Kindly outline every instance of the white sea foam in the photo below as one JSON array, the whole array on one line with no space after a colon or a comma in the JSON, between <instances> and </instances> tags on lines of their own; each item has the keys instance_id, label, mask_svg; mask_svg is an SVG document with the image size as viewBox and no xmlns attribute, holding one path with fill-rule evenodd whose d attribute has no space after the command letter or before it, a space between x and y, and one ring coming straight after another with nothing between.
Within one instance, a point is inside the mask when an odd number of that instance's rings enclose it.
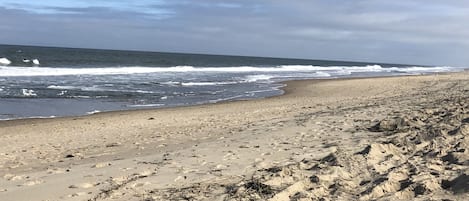
<instances>
[{"instance_id":1,"label":"white sea foam","mask_svg":"<svg viewBox=\"0 0 469 201\"><path fill-rule=\"evenodd\" d=\"M313 76L316 77L331 77L331 74L330 74L326 72L317 71L319 72L315 72Z\"/></svg>"},{"instance_id":2,"label":"white sea foam","mask_svg":"<svg viewBox=\"0 0 469 201\"><path fill-rule=\"evenodd\" d=\"M66 90L62 91L56 95L61 96L62 96L66 94L68 91Z\"/></svg>"},{"instance_id":3,"label":"white sea foam","mask_svg":"<svg viewBox=\"0 0 469 201\"><path fill-rule=\"evenodd\" d=\"M384 68L378 65L358 66L330 66L326 67L322 66L302 65L284 65L286 66L268 67L252 67L248 66L240 67L203 67L181 66L161 68L162 67L119 67L97 68L60 68L38 67L16 67L12 66L6 67L0 67L0 77L7 77L30 76L51 76L84 75L116 75L137 74L160 73L189 73L193 72L212 73L236 73L259 72L307 72L316 73L321 72L341 74L346 74L364 72L391 72L395 71L400 72L444 72L461 70L464 68L446 67L398 67Z\"/></svg>"},{"instance_id":4,"label":"white sea foam","mask_svg":"<svg viewBox=\"0 0 469 201\"><path fill-rule=\"evenodd\" d=\"M164 82L160 84L175 86L181 85L181 82L169 81L168 82Z\"/></svg>"},{"instance_id":5,"label":"white sea foam","mask_svg":"<svg viewBox=\"0 0 469 201\"><path fill-rule=\"evenodd\" d=\"M271 92L277 90L276 88L272 88L272 89L261 90L249 91L245 92L245 94L253 94L258 93Z\"/></svg>"},{"instance_id":6,"label":"white sea foam","mask_svg":"<svg viewBox=\"0 0 469 201\"><path fill-rule=\"evenodd\" d=\"M263 74L259 75L250 75L246 76L245 81L246 82L255 82L263 80L269 80L275 77L276 76L270 75L266 75Z\"/></svg>"},{"instance_id":7,"label":"white sea foam","mask_svg":"<svg viewBox=\"0 0 469 201\"><path fill-rule=\"evenodd\" d=\"M395 67L391 68L391 71L408 72L408 73L419 72L442 72L457 71L461 71L465 69L466 68L456 67L450 67L446 66L438 67L424 67L412 66L414 67L401 68L397 68Z\"/></svg>"},{"instance_id":8,"label":"white sea foam","mask_svg":"<svg viewBox=\"0 0 469 201\"><path fill-rule=\"evenodd\" d=\"M32 61L34 65L40 65L40 63L38 59L33 59Z\"/></svg>"},{"instance_id":9,"label":"white sea foam","mask_svg":"<svg viewBox=\"0 0 469 201\"><path fill-rule=\"evenodd\" d=\"M22 95L25 97L33 97L37 96L36 92L34 90L30 89L22 89Z\"/></svg>"},{"instance_id":10,"label":"white sea foam","mask_svg":"<svg viewBox=\"0 0 469 201\"><path fill-rule=\"evenodd\" d=\"M236 96L235 96L224 98L214 100L210 100L209 103L217 103L219 102L232 100L244 97L244 95L238 95Z\"/></svg>"},{"instance_id":11,"label":"white sea foam","mask_svg":"<svg viewBox=\"0 0 469 201\"><path fill-rule=\"evenodd\" d=\"M224 85L237 84L237 82L188 82L186 83L181 83L182 86L207 86Z\"/></svg>"},{"instance_id":12,"label":"white sea foam","mask_svg":"<svg viewBox=\"0 0 469 201\"><path fill-rule=\"evenodd\" d=\"M0 58L0 65L10 65L11 63L11 61L6 58Z\"/></svg>"},{"instance_id":13,"label":"white sea foam","mask_svg":"<svg viewBox=\"0 0 469 201\"><path fill-rule=\"evenodd\" d=\"M79 87L71 86L61 86L55 85L51 85L46 88L50 89L54 89L65 90L69 90L80 89Z\"/></svg>"},{"instance_id":14,"label":"white sea foam","mask_svg":"<svg viewBox=\"0 0 469 201\"><path fill-rule=\"evenodd\" d=\"M83 86L77 87L79 86L63 86L55 85L51 85L46 88L50 89L67 90L73 90L90 91L109 91L109 90L95 86L87 87Z\"/></svg>"},{"instance_id":15,"label":"white sea foam","mask_svg":"<svg viewBox=\"0 0 469 201\"><path fill-rule=\"evenodd\" d=\"M74 98L85 99L91 99L91 96L84 96L79 95L75 96L70 96L70 98Z\"/></svg>"},{"instance_id":16,"label":"white sea foam","mask_svg":"<svg viewBox=\"0 0 469 201\"><path fill-rule=\"evenodd\" d=\"M76 90L94 92L100 92L104 91L111 92L119 92L136 93L151 94L158 93L158 92L142 90L136 90L114 89L104 88L97 86L92 86L88 87L82 86L81 87L75 86L63 86L55 85L51 85L47 87L48 89L67 90Z\"/></svg>"},{"instance_id":17,"label":"white sea foam","mask_svg":"<svg viewBox=\"0 0 469 201\"><path fill-rule=\"evenodd\" d=\"M8 118L1 118L0 116L0 121L16 120L19 119L46 119L55 118L58 116L52 115L50 116L36 116L24 117Z\"/></svg>"},{"instance_id":18,"label":"white sea foam","mask_svg":"<svg viewBox=\"0 0 469 201\"><path fill-rule=\"evenodd\" d=\"M132 105L125 105L128 107L160 107L166 105L164 104L136 104Z\"/></svg>"},{"instance_id":19,"label":"white sea foam","mask_svg":"<svg viewBox=\"0 0 469 201\"><path fill-rule=\"evenodd\" d=\"M102 111L98 110L95 110L87 112L87 114L91 114L89 115L99 113Z\"/></svg>"}]
</instances>

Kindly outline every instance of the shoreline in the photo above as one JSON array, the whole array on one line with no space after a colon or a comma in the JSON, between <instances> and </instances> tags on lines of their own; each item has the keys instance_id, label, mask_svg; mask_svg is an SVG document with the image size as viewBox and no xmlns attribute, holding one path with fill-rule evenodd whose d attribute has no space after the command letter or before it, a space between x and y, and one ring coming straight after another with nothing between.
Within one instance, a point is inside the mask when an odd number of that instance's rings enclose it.
<instances>
[{"instance_id":1,"label":"shoreline","mask_svg":"<svg viewBox=\"0 0 469 201\"><path fill-rule=\"evenodd\" d=\"M85 118L90 116L104 114L108 114L126 112L153 111L151 110L171 110L177 108L185 108L206 106L210 105L225 104L229 104L235 102L255 101L274 98L279 98L288 95L295 90L291 88L299 88L296 83L304 82L306 83L319 82L338 81L343 80L366 79L382 79L396 77L409 77L422 76L441 75L465 72L468 70L466 70L459 72L443 72L425 74L411 75L390 75L386 76L364 77L356 77L334 78L320 78L306 79L290 80L286 81L276 82L278 84L282 84L283 86L277 88L276 90L282 91L282 94L273 96L256 98L243 100L226 100L213 103L209 102L199 104L191 105L174 106L155 108L132 108L119 110L107 111L101 111L89 114L76 115L64 116L54 116L46 117L48 116L32 117L17 118L5 119L0 119L0 127L2 122L20 121L36 121L47 120L77 118ZM292 84L296 87L290 86Z\"/></svg>"},{"instance_id":2,"label":"shoreline","mask_svg":"<svg viewBox=\"0 0 469 201\"><path fill-rule=\"evenodd\" d=\"M284 95L245 101L235 101L184 107L107 112L78 117L63 117L51 119L25 119L0 122L0 200L27 200L33 197L39 200L175 200L187 198L198 200L284 200L294 199L365 200L376 199L381 200L438 199L467 200L469 190L466 184L469 173L469 150L462 147L469 145L469 129L467 125L469 101L469 71L455 73L394 77L288 81Z\"/></svg>"}]
</instances>

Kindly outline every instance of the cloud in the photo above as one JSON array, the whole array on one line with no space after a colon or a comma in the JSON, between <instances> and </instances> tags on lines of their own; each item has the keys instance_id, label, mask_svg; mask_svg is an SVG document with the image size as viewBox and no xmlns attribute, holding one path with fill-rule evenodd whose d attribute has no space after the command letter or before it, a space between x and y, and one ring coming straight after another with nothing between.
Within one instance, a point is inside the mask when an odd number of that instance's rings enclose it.
<instances>
[{"instance_id":1,"label":"cloud","mask_svg":"<svg viewBox=\"0 0 469 201\"><path fill-rule=\"evenodd\" d=\"M279 1L263 0L222 0L218 1L204 0L193 1L183 0L136 1L82 0L71 1L45 0L40 2L20 0L5 0L0 3L0 32L0 43L11 43L103 48L132 49L185 52L305 58L354 60L402 63L454 65L467 65L469 59L463 53L469 49L469 27L465 25L469 19L469 2L450 0L445 1L433 0L422 1L418 0L356 0L352 1L344 0Z\"/></svg>"},{"instance_id":2,"label":"cloud","mask_svg":"<svg viewBox=\"0 0 469 201\"><path fill-rule=\"evenodd\" d=\"M166 2L162 0L148 1L150 0L132 1L113 1L97 0L93 1L87 0L48 0L36 1L14 0L16 1L6 0L0 3L4 8L9 9L23 10L30 13L39 14L72 14L76 15L94 13L100 9L118 12L130 12L146 16L158 18L163 18L167 17L173 13L172 11L156 7L154 5L162 5Z\"/></svg>"}]
</instances>

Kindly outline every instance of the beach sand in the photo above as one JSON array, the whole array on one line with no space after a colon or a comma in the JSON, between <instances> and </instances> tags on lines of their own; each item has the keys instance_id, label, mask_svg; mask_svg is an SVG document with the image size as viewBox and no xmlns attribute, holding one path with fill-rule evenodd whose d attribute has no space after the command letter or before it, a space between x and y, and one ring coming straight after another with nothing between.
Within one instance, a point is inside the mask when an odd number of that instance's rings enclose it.
<instances>
[{"instance_id":1,"label":"beach sand","mask_svg":"<svg viewBox=\"0 0 469 201\"><path fill-rule=\"evenodd\" d=\"M283 96L264 99L165 109L111 112L79 117L0 121L0 201L41 200L411 200L469 200L469 72L434 75L332 80L309 80L288 82Z\"/></svg>"}]
</instances>

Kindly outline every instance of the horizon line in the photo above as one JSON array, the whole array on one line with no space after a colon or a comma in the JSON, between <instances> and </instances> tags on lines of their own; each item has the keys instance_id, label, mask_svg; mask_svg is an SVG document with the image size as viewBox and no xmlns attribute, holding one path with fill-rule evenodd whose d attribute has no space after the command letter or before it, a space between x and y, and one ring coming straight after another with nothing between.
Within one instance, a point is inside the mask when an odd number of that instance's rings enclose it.
<instances>
[{"instance_id":1,"label":"horizon line","mask_svg":"<svg viewBox=\"0 0 469 201\"><path fill-rule=\"evenodd\" d=\"M139 52L152 53L175 54L193 55L214 56L240 57L260 58L271 59L281 59L294 60L317 61L340 62L359 63L363 64L380 65L380 64L387 65L411 66L438 66L436 65L427 65L405 64L398 63L380 62L361 61L351 60L345 60L323 59L302 58L286 57L263 56L243 55L219 54L210 53L186 52L178 52L166 51L152 50L130 49L120 49L98 48L77 47L57 46L49 46L35 45L13 44L8 44L0 43L0 46L17 46L30 47L49 48L53 48L76 49L92 50L111 51L124 51Z\"/></svg>"}]
</instances>

